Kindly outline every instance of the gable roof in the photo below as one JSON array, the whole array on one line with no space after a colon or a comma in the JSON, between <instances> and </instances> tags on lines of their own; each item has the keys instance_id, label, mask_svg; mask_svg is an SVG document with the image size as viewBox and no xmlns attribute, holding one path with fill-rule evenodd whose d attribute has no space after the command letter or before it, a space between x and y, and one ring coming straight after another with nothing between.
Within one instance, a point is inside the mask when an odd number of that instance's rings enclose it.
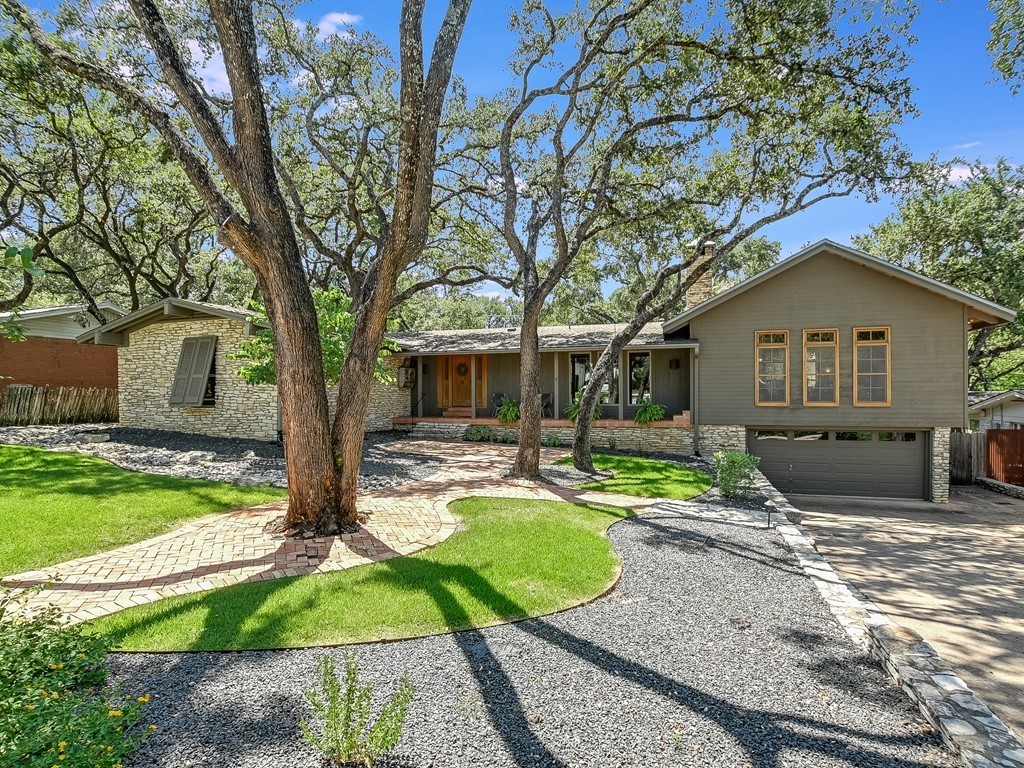
<instances>
[{"instance_id":1,"label":"gable roof","mask_svg":"<svg viewBox=\"0 0 1024 768\"><path fill-rule=\"evenodd\" d=\"M1013 400L1024 400L1024 389L1013 389L1003 391L969 392L968 397L969 410L973 412L987 409L1005 402Z\"/></svg>"},{"instance_id":2,"label":"gable roof","mask_svg":"<svg viewBox=\"0 0 1024 768\"><path fill-rule=\"evenodd\" d=\"M823 239L725 291L687 310L664 324L664 332L670 333L682 328L693 318L731 299L789 269L825 251L958 302L974 310L975 315L970 318L971 329L1011 322L1015 317L1015 312L992 302L851 247L842 245L827 239Z\"/></svg>"},{"instance_id":3,"label":"gable roof","mask_svg":"<svg viewBox=\"0 0 1024 768\"><path fill-rule=\"evenodd\" d=\"M520 327L505 327L488 329L417 331L389 334L389 338L397 343L402 352L412 354L443 354L501 352L519 352ZM587 350L606 347L616 333L623 328L623 324L596 324L586 325L539 326L538 331L540 350ZM649 323L642 328L636 337L626 348L630 349L666 346L661 323ZM697 346L696 340L687 340L670 346Z\"/></svg>"},{"instance_id":4,"label":"gable roof","mask_svg":"<svg viewBox=\"0 0 1024 768\"><path fill-rule=\"evenodd\" d=\"M230 306L175 298L165 298L97 328L91 329L77 337L78 343L91 343L121 346L127 343L127 337L130 333L155 323L207 317L229 319L261 326L253 321L254 313L248 310Z\"/></svg>"},{"instance_id":5,"label":"gable roof","mask_svg":"<svg viewBox=\"0 0 1024 768\"><path fill-rule=\"evenodd\" d=\"M17 315L19 320L29 320L77 314L86 310L86 304L65 305L0 313L0 320L9 318ZM127 311L112 302L106 301L97 302L98 309L122 316L126 315Z\"/></svg>"}]
</instances>

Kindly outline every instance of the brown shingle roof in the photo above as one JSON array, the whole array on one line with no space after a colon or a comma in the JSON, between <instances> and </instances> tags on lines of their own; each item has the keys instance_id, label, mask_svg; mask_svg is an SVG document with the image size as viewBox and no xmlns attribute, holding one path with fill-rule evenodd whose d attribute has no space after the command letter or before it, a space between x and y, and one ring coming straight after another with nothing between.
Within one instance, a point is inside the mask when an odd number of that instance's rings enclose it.
<instances>
[{"instance_id":1,"label":"brown shingle roof","mask_svg":"<svg viewBox=\"0 0 1024 768\"><path fill-rule=\"evenodd\" d=\"M405 353L444 354L467 352L513 352L519 350L520 328L504 328L459 330L413 331L389 335ZM538 329L540 348L544 350L599 349L605 347L617 332L623 328L623 324L602 324L598 325L543 326ZM649 323L643 327L637 336L627 347L631 348L662 345L666 344L661 323Z\"/></svg>"}]
</instances>

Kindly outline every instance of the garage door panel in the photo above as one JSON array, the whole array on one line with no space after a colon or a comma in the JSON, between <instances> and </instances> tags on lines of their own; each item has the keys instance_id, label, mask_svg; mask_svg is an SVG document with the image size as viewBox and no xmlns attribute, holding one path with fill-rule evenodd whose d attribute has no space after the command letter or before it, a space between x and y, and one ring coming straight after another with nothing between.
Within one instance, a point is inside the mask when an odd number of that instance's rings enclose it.
<instances>
[{"instance_id":1,"label":"garage door panel","mask_svg":"<svg viewBox=\"0 0 1024 768\"><path fill-rule=\"evenodd\" d=\"M859 433L872 439L836 440L834 431L829 432L829 440L794 439L792 430L788 440L773 439L767 440L756 439L756 431L752 430L748 436L748 450L761 457L760 467L766 476L783 492L815 494L923 498L925 493L925 433L913 433L915 440L879 440L879 432Z\"/></svg>"}]
</instances>

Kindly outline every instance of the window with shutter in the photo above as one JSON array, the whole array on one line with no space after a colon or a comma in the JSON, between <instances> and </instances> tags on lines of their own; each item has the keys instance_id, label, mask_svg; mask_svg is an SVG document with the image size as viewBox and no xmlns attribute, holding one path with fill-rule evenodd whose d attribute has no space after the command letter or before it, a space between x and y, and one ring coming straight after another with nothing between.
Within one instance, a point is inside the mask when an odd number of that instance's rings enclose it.
<instances>
[{"instance_id":1,"label":"window with shutter","mask_svg":"<svg viewBox=\"0 0 1024 768\"><path fill-rule=\"evenodd\" d=\"M213 388L214 384L213 365L216 342L216 336L205 336L184 338L177 369L172 386L170 406L195 407L214 404Z\"/></svg>"}]
</instances>

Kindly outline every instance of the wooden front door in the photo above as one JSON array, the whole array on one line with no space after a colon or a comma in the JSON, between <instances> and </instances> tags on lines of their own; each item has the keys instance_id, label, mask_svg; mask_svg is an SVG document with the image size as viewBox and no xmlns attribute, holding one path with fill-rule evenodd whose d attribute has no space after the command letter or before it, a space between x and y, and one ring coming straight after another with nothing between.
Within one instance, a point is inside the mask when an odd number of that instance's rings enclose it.
<instances>
[{"instance_id":1,"label":"wooden front door","mask_svg":"<svg viewBox=\"0 0 1024 768\"><path fill-rule=\"evenodd\" d=\"M451 357L452 383L452 394L451 403L453 407L470 407L472 403L471 355L456 355Z\"/></svg>"}]
</instances>

